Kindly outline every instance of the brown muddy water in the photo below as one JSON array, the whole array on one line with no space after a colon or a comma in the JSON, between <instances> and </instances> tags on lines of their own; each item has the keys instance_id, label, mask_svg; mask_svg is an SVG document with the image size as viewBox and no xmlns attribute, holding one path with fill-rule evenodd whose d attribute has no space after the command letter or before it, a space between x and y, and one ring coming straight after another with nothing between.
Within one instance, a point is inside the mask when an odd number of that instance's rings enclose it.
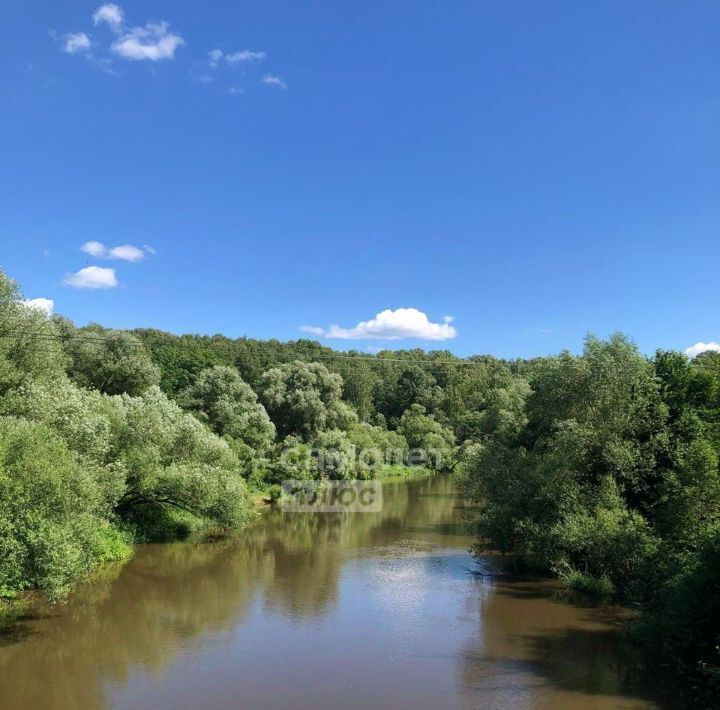
<instances>
[{"instance_id":1,"label":"brown muddy water","mask_svg":"<svg viewBox=\"0 0 720 710\"><path fill-rule=\"evenodd\" d=\"M671 702L646 691L638 680L639 655L621 639L617 611L583 605L546 580L520 579L504 574L498 558L473 559L460 520L460 506L452 477L438 476L430 479L385 483L382 514L306 515L269 511L238 540L212 543L141 546L131 563L78 591L66 605L47 609L0 639L0 709L5 710L94 708L241 708L245 709L428 708L671 708Z\"/></svg>"}]
</instances>

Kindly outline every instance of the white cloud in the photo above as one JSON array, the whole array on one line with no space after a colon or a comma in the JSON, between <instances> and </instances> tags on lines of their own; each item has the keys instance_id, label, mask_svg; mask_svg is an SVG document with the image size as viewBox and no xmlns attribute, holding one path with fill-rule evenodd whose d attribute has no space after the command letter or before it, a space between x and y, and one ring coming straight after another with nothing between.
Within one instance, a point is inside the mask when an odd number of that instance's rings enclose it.
<instances>
[{"instance_id":1,"label":"white cloud","mask_svg":"<svg viewBox=\"0 0 720 710\"><path fill-rule=\"evenodd\" d=\"M234 53L225 55L226 61L231 64L242 63L252 63L264 60L267 56L265 52L261 51L256 52L248 50L242 50Z\"/></svg>"},{"instance_id":2,"label":"white cloud","mask_svg":"<svg viewBox=\"0 0 720 710\"><path fill-rule=\"evenodd\" d=\"M173 59L176 50L184 44L184 40L178 35L171 33L167 22L149 22L143 27L134 27L127 30L123 30L117 40L111 46L112 51L125 59L141 61L148 60L153 61Z\"/></svg>"},{"instance_id":3,"label":"white cloud","mask_svg":"<svg viewBox=\"0 0 720 710\"><path fill-rule=\"evenodd\" d=\"M698 342L685 350L685 353L688 357L693 358L704 352L711 351L716 352L720 352L720 344L712 341L707 343L702 342Z\"/></svg>"},{"instance_id":4,"label":"white cloud","mask_svg":"<svg viewBox=\"0 0 720 710\"><path fill-rule=\"evenodd\" d=\"M118 286L115 270L111 268L100 267L96 266L89 266L67 276L62 283L75 288L104 289L114 288Z\"/></svg>"},{"instance_id":5,"label":"white cloud","mask_svg":"<svg viewBox=\"0 0 720 710\"><path fill-rule=\"evenodd\" d=\"M98 7L92 17L95 25L105 23L115 30L119 30L123 23L124 17L124 13L121 7L113 3L107 3Z\"/></svg>"},{"instance_id":6,"label":"white cloud","mask_svg":"<svg viewBox=\"0 0 720 710\"><path fill-rule=\"evenodd\" d=\"M22 301L23 305L32 310L41 312L48 316L52 315L54 308L54 302L52 299L44 298L36 298Z\"/></svg>"},{"instance_id":7,"label":"white cloud","mask_svg":"<svg viewBox=\"0 0 720 710\"><path fill-rule=\"evenodd\" d=\"M263 77L260 81L264 84L276 86L283 89L287 89L287 85L285 81L280 77L268 74Z\"/></svg>"},{"instance_id":8,"label":"white cloud","mask_svg":"<svg viewBox=\"0 0 720 710\"><path fill-rule=\"evenodd\" d=\"M233 53L224 53L219 49L214 49L208 52L208 58L206 67L212 70L216 70L223 64L231 66L261 62L267 57L266 53L262 51L240 50ZM231 87L228 93L235 94L240 94L245 92L239 87ZM198 78L207 81L212 81L211 76L199 74Z\"/></svg>"},{"instance_id":9,"label":"white cloud","mask_svg":"<svg viewBox=\"0 0 720 710\"><path fill-rule=\"evenodd\" d=\"M410 338L429 340L447 340L457 336L457 331L449 322L437 323L431 322L425 313L415 308L399 308L395 310L387 309L377 314L374 318L359 323L352 328L343 328L337 325L332 325L327 329L314 326L301 326L301 331L334 339L365 339L396 340Z\"/></svg>"},{"instance_id":10,"label":"white cloud","mask_svg":"<svg viewBox=\"0 0 720 710\"><path fill-rule=\"evenodd\" d=\"M141 260L145 257L147 253L154 254L155 250L146 245L142 248L127 244L113 247L107 247L99 241L88 241L80 247L82 251L96 258L112 259L136 262Z\"/></svg>"},{"instance_id":11,"label":"white cloud","mask_svg":"<svg viewBox=\"0 0 720 710\"><path fill-rule=\"evenodd\" d=\"M81 246L81 250L86 253L92 256L97 257L105 257L107 253L107 248L101 243L97 241L88 241Z\"/></svg>"},{"instance_id":12,"label":"white cloud","mask_svg":"<svg viewBox=\"0 0 720 710\"><path fill-rule=\"evenodd\" d=\"M241 95L245 93L245 92L242 86L233 86L228 89L228 93L234 95Z\"/></svg>"},{"instance_id":13,"label":"white cloud","mask_svg":"<svg viewBox=\"0 0 720 710\"><path fill-rule=\"evenodd\" d=\"M146 253L140 248L130 245L121 245L116 247L112 247L109 251L108 258L134 262L142 260Z\"/></svg>"},{"instance_id":14,"label":"white cloud","mask_svg":"<svg viewBox=\"0 0 720 710\"><path fill-rule=\"evenodd\" d=\"M63 52L73 54L87 51L91 48L92 44L88 35L82 31L77 33L70 33L64 36Z\"/></svg>"},{"instance_id":15,"label":"white cloud","mask_svg":"<svg viewBox=\"0 0 720 710\"><path fill-rule=\"evenodd\" d=\"M147 22L144 26L128 27L124 24L124 11L118 4L107 3L98 7L92 16L95 25L106 24L116 36L109 50L124 59L141 61L146 60L155 61L173 59L177 49L184 44L183 37L170 32L168 22ZM108 70L109 59L97 59L88 53L92 43L87 33L74 33L66 36L64 41L63 50L70 53L84 52L102 68Z\"/></svg>"}]
</instances>

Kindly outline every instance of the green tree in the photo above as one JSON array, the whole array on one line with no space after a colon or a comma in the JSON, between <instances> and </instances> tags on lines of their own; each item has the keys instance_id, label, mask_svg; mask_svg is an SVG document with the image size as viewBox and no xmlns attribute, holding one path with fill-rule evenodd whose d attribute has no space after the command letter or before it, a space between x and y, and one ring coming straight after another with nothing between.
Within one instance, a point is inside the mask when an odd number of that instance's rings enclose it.
<instances>
[{"instance_id":1,"label":"green tree","mask_svg":"<svg viewBox=\"0 0 720 710\"><path fill-rule=\"evenodd\" d=\"M22 300L22 294L17 284L0 270L0 394L30 380L51 380L62 375L66 364L61 345L56 338L57 334L54 324L44 313L26 306Z\"/></svg>"},{"instance_id":2,"label":"green tree","mask_svg":"<svg viewBox=\"0 0 720 710\"><path fill-rule=\"evenodd\" d=\"M75 581L85 575L101 560L103 551L102 530L107 524L103 517L103 502L101 492L91 472L77 462L59 437L43 425L5 416L0 418L0 596L7 596L27 588L40 587L53 600L63 597Z\"/></svg>"},{"instance_id":3,"label":"green tree","mask_svg":"<svg viewBox=\"0 0 720 710\"><path fill-rule=\"evenodd\" d=\"M275 425L280 436L296 435L307 441L311 440L315 434L329 427L333 417L339 414L342 389L342 379L339 374L331 373L323 364L294 361L268 370L260 379L259 390L260 398Z\"/></svg>"},{"instance_id":4,"label":"green tree","mask_svg":"<svg viewBox=\"0 0 720 710\"><path fill-rule=\"evenodd\" d=\"M398 433L404 437L408 444L409 448L424 452L424 462L433 463L444 468L451 468L454 463L454 446L455 440L454 433L448 428L443 426L431 415L426 414L425 408L419 404L412 404L403 414L398 424Z\"/></svg>"},{"instance_id":5,"label":"green tree","mask_svg":"<svg viewBox=\"0 0 720 710\"><path fill-rule=\"evenodd\" d=\"M275 428L252 388L242 379L235 369L227 366L216 366L201 372L192 386L185 390L181 398L186 407L197 414L201 420L207 422L214 432L221 436L227 436L240 441L258 452L263 452L272 445L275 435Z\"/></svg>"},{"instance_id":6,"label":"green tree","mask_svg":"<svg viewBox=\"0 0 720 710\"><path fill-rule=\"evenodd\" d=\"M138 338L126 331L107 330L97 325L92 325L66 333L64 339L64 346L70 360L68 373L75 382L83 387L96 389L105 394L119 394L126 393L133 396L141 394L160 381L160 370L152 361L146 348Z\"/></svg>"},{"instance_id":7,"label":"green tree","mask_svg":"<svg viewBox=\"0 0 720 710\"><path fill-rule=\"evenodd\" d=\"M121 396L117 397L124 411L124 425L119 435L118 445L119 461L126 470L126 490L118 505L118 511L126 517L133 518L134 509L139 507L164 508L169 507L207 518L224 526L238 527L251 517L251 508L245 483L240 474L238 460L227 442L211 432L193 416L168 399L156 385L139 397Z\"/></svg>"},{"instance_id":8,"label":"green tree","mask_svg":"<svg viewBox=\"0 0 720 710\"><path fill-rule=\"evenodd\" d=\"M313 446L316 455L315 460L318 473L316 477L334 480L350 479L355 477L357 472L355 448L345 432L338 430L327 430L317 434L313 442Z\"/></svg>"}]
</instances>

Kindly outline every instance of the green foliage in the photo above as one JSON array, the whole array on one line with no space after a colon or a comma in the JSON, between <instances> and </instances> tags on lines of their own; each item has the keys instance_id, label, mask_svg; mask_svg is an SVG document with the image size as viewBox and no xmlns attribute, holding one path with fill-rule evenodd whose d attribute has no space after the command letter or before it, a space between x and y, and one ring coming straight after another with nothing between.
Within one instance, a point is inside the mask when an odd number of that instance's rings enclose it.
<instances>
[{"instance_id":1,"label":"green foliage","mask_svg":"<svg viewBox=\"0 0 720 710\"><path fill-rule=\"evenodd\" d=\"M346 433L340 430L335 429L321 432L315 438L313 445L318 454L316 458L317 478L327 478L333 480L345 480L350 479L361 473L356 465L356 450Z\"/></svg>"},{"instance_id":2,"label":"green foliage","mask_svg":"<svg viewBox=\"0 0 720 710\"><path fill-rule=\"evenodd\" d=\"M130 530L125 526L121 528L115 525L108 524L101 527L98 532L97 560L99 563L112 562L121 562L126 560L132 556L132 546L135 541L134 536Z\"/></svg>"},{"instance_id":3,"label":"green foliage","mask_svg":"<svg viewBox=\"0 0 720 710\"><path fill-rule=\"evenodd\" d=\"M65 377L61 376L52 381L32 381L12 390L0 399L0 413L17 416L45 424L61 436L68 448L89 463L100 464L110 464L114 457L113 444L122 420L122 412L115 401L95 391L82 389L76 386Z\"/></svg>"},{"instance_id":4,"label":"green foliage","mask_svg":"<svg viewBox=\"0 0 720 710\"><path fill-rule=\"evenodd\" d=\"M22 295L16 283L0 272L0 337L0 395L13 388L32 380L50 380L63 374L66 361L61 345L54 337L57 333L54 324L42 313L24 306L21 301Z\"/></svg>"},{"instance_id":5,"label":"green foliage","mask_svg":"<svg viewBox=\"0 0 720 710\"><path fill-rule=\"evenodd\" d=\"M679 353L658 352L652 362L641 356L630 342L618 334L605 342L589 337L581 358L568 353L522 365L522 376L527 377L531 390L515 385L512 397L505 383L486 398L484 410L464 415L461 428L478 443L462 445L459 453L461 481L466 494L479 511L473 525L481 543L516 554L528 565L556 572L571 587L598 594L614 593L625 599L640 602L645 610L641 636L665 656L673 656L693 672L700 667L705 684L720 686L720 661L717 650L720 637L719 585L720 545L719 403L720 369L712 356L692 362ZM496 410L508 415L493 415L493 401L502 403Z\"/></svg>"},{"instance_id":6,"label":"green foliage","mask_svg":"<svg viewBox=\"0 0 720 710\"><path fill-rule=\"evenodd\" d=\"M187 408L196 413L202 421L207 422L214 432L221 436L226 436L244 443L256 452L262 452L270 448L275 438L275 428L252 388L244 382L236 370L226 366L216 366L201 372L194 383L186 389L181 398Z\"/></svg>"},{"instance_id":7,"label":"green foliage","mask_svg":"<svg viewBox=\"0 0 720 710\"><path fill-rule=\"evenodd\" d=\"M718 456L710 442L702 439L697 439L686 447L675 470L668 472L659 487L660 495L656 511L657 529L669 545L679 552L696 549L720 520L720 476L718 472Z\"/></svg>"},{"instance_id":8,"label":"green foliage","mask_svg":"<svg viewBox=\"0 0 720 710\"><path fill-rule=\"evenodd\" d=\"M414 462L431 465L438 464L443 468L451 468L454 463L454 449L455 437L453 431L439 423L432 415L426 414L426 408L419 404L414 404L402 414L398 424L398 431L405 439L410 449L415 450L416 455L423 456L425 460ZM412 450L410 456L414 456Z\"/></svg>"},{"instance_id":9,"label":"green foliage","mask_svg":"<svg viewBox=\"0 0 720 710\"><path fill-rule=\"evenodd\" d=\"M609 596L615 591L612 582L608 576L595 577L581 573L575 570L572 570L566 574L561 574L561 578L566 585L570 588L596 596Z\"/></svg>"},{"instance_id":10,"label":"green foliage","mask_svg":"<svg viewBox=\"0 0 720 710\"><path fill-rule=\"evenodd\" d=\"M148 539L173 528L176 535L200 522L238 528L254 514L232 445L169 399L155 386L161 374L138 337L93 326L78 330L67 319L48 317L23 305L18 287L0 272L0 418L0 595L7 598L32 587L42 589L51 601L64 597L76 582L102 563L127 559L134 539ZM228 439L244 423L253 443L272 443L272 426L251 392L241 383L241 395L229 388L231 416L214 408L216 426L228 426ZM246 405L252 411L238 412L239 405Z\"/></svg>"},{"instance_id":11,"label":"green foliage","mask_svg":"<svg viewBox=\"0 0 720 710\"><path fill-rule=\"evenodd\" d=\"M477 511L473 526L479 544L516 554L527 565L556 573L572 588L638 602L644 610L640 635L666 656L699 671L708 688L720 690L720 354L706 353L691 361L680 353L660 351L648 360L621 334L604 341L589 337L581 354L506 363L487 356L461 361L449 352L413 350L338 354L313 341L277 342L215 336L176 336L155 330L113 331L94 325L79 329L62 317L48 317L23 305L17 285L0 271L0 597L6 600L33 586L57 600L101 563L126 559L134 541L180 538L205 525L242 526L254 513L246 484L275 496L281 480L416 475L437 462L458 472L465 495ZM13 616L4 601L0 615Z\"/></svg>"},{"instance_id":12,"label":"green foliage","mask_svg":"<svg viewBox=\"0 0 720 710\"><path fill-rule=\"evenodd\" d=\"M381 380L376 386L378 410L390 421L397 421L407 409L414 405L422 406L427 411L434 411L439 408L443 397L442 389L437 385L437 379L427 369L417 365L407 365L397 376Z\"/></svg>"},{"instance_id":13,"label":"green foliage","mask_svg":"<svg viewBox=\"0 0 720 710\"><path fill-rule=\"evenodd\" d=\"M95 389L104 394L121 394L138 395L160 382L160 370L152 361L148 352L140 340L128 332L113 330L107 330L98 325L91 325L77 330L66 322L64 347L70 361L68 372L72 380L82 387Z\"/></svg>"},{"instance_id":14,"label":"green foliage","mask_svg":"<svg viewBox=\"0 0 720 710\"><path fill-rule=\"evenodd\" d=\"M249 502L245 484L240 474L238 460L228 443L211 432L200 422L166 397L157 387L153 387L141 396L134 398L124 395L118 398L124 413L124 424L118 440L119 459L127 472L125 493L119 503L118 512L123 515L136 506L174 507L202 517L207 517L223 525L234 526L240 525L248 519Z\"/></svg>"},{"instance_id":15,"label":"green foliage","mask_svg":"<svg viewBox=\"0 0 720 710\"><path fill-rule=\"evenodd\" d=\"M381 478L412 478L433 475L434 471L430 469L419 466L414 466L394 465L391 464L387 465L383 465L379 470L377 475Z\"/></svg>"},{"instance_id":16,"label":"green foliage","mask_svg":"<svg viewBox=\"0 0 720 710\"><path fill-rule=\"evenodd\" d=\"M270 483L278 484L285 480L311 480L316 478L317 471L311 445L302 441L299 437L289 436L278 444L273 460L269 466L267 478Z\"/></svg>"},{"instance_id":17,"label":"green foliage","mask_svg":"<svg viewBox=\"0 0 720 710\"><path fill-rule=\"evenodd\" d=\"M50 599L58 599L65 595L75 580L87 574L101 558L104 546L101 534L103 503L100 487L90 471L78 463L59 437L43 425L5 416L0 419L0 589L15 591L37 586L45 591Z\"/></svg>"},{"instance_id":18,"label":"green foliage","mask_svg":"<svg viewBox=\"0 0 720 710\"><path fill-rule=\"evenodd\" d=\"M281 436L295 435L308 442L318 433L330 427L346 414L340 409L342 388L342 379L339 375L332 373L322 364L296 361L268 370L260 379L260 398Z\"/></svg>"},{"instance_id":19,"label":"green foliage","mask_svg":"<svg viewBox=\"0 0 720 710\"><path fill-rule=\"evenodd\" d=\"M348 430L348 439L356 448L359 467L366 477L370 477L379 471L384 465L399 465L407 462L408 444L404 436L400 433L366 423L356 423Z\"/></svg>"},{"instance_id":20,"label":"green foliage","mask_svg":"<svg viewBox=\"0 0 720 710\"><path fill-rule=\"evenodd\" d=\"M134 331L134 335L141 340L151 355L153 361L159 368L161 373L160 386L169 396L177 396L193 384L201 372L216 365L231 364L230 360L226 358L212 346L212 340L208 338L188 336L176 336L152 329Z\"/></svg>"},{"instance_id":21,"label":"green foliage","mask_svg":"<svg viewBox=\"0 0 720 710\"><path fill-rule=\"evenodd\" d=\"M720 695L720 524L707 533L694 554L678 564L676 560L671 574L664 578L646 604L647 610L640 623L639 634L662 660L670 658L696 675L696 680L700 685L698 706L711 707Z\"/></svg>"}]
</instances>

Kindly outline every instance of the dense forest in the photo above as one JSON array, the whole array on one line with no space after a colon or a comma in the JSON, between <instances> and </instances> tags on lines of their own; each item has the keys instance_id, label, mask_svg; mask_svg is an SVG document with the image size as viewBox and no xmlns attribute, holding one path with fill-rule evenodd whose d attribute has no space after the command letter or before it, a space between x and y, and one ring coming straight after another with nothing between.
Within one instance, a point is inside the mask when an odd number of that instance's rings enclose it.
<instances>
[{"instance_id":1,"label":"dense forest","mask_svg":"<svg viewBox=\"0 0 720 710\"><path fill-rule=\"evenodd\" d=\"M588 337L583 354L504 362L489 356L460 359L448 352L415 350L339 353L307 339L287 343L218 336L177 336L155 330L117 331L94 325L79 328L62 316L50 316L24 305L17 284L0 272L0 601L0 617L25 590L38 589L50 600L59 600L103 562L128 558L135 542L179 537L193 531L238 529L254 516L253 494L271 495L281 480L370 477L406 470L409 452L441 452L440 458L413 461L455 471L471 506L479 550L488 547L514 554L519 565L560 576L568 585L595 594L611 595L644 611L632 633L703 682L706 687L720 689L720 497L720 355L708 352L692 360L677 352L659 352L648 359L626 338L617 334L606 341ZM362 450L393 451L396 459L359 460ZM331 466L320 466L312 451L319 449L335 451Z\"/></svg>"}]
</instances>

